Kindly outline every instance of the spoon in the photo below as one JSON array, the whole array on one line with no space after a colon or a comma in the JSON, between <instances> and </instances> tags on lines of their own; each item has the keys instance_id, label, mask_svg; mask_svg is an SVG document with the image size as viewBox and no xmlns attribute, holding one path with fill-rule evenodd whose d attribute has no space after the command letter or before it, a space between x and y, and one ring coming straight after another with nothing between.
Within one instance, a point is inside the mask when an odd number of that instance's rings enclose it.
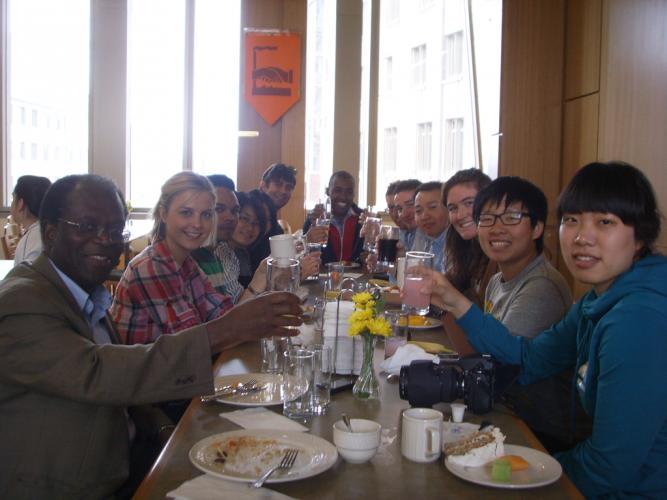
<instances>
[{"instance_id":1,"label":"spoon","mask_svg":"<svg viewBox=\"0 0 667 500\"><path fill-rule=\"evenodd\" d=\"M342 415L342 419L345 424L349 430L349 431L353 433L354 432L351 426L351 422L349 416L348 418L347 414L343 413Z\"/></svg>"}]
</instances>

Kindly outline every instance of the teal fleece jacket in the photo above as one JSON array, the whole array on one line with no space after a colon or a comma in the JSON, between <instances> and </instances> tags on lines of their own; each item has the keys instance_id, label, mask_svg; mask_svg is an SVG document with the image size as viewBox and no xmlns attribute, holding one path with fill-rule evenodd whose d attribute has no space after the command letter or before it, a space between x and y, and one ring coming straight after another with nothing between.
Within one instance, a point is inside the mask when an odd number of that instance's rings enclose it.
<instances>
[{"instance_id":1,"label":"teal fleece jacket","mask_svg":"<svg viewBox=\"0 0 667 500\"><path fill-rule=\"evenodd\" d=\"M593 420L593 435L570 450L556 455L565 472L586 497L629 498L637 496L667 498L667 258L660 255L650 255L639 260L627 271L618 277L606 291L599 296L592 290L573 306L564 319L533 339L511 336L474 305L458 321L474 347L480 352L490 353L502 362L521 365L519 383L530 383L555 374L574 366L577 377L576 386L584 408Z\"/></svg>"}]
</instances>

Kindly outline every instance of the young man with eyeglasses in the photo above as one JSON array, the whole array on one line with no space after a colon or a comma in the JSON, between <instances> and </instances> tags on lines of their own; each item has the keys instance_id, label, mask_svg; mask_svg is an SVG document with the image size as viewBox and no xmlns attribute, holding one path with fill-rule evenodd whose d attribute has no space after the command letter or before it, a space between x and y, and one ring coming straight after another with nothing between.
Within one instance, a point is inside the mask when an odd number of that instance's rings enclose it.
<instances>
[{"instance_id":1,"label":"young man with eyeglasses","mask_svg":"<svg viewBox=\"0 0 667 500\"><path fill-rule=\"evenodd\" d=\"M436 282L446 285L447 293L430 296L435 305L451 311L464 332L479 328L503 334L532 338L562 319L572 304L572 296L568 284L559 272L552 266L543 253L544 231L548 210L546 195L536 186L521 177L498 177L478 193L473 208L473 220L477 223L480 246L489 259L497 263L500 271L491 278L487 286L483 311L448 283L444 277L436 276ZM512 386L506 393L506 401L527 423L549 448L557 449L566 446L570 431L570 388L571 374L563 374L528 386Z\"/></svg>"}]
</instances>

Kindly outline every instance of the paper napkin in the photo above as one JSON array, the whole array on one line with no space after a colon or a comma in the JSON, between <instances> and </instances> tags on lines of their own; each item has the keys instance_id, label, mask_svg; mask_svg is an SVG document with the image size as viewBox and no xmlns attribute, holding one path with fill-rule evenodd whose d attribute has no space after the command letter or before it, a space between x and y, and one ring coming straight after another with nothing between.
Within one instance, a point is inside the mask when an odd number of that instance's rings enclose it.
<instances>
[{"instance_id":1,"label":"paper napkin","mask_svg":"<svg viewBox=\"0 0 667 500\"><path fill-rule=\"evenodd\" d=\"M205 474L185 482L176 489L167 493L167 496L176 500L218 500L222 498L232 498L236 500L286 500L294 498L266 488L249 488L247 484L243 482L237 482L229 481Z\"/></svg>"},{"instance_id":2,"label":"paper napkin","mask_svg":"<svg viewBox=\"0 0 667 500\"><path fill-rule=\"evenodd\" d=\"M220 413L221 418L225 418L246 429L264 429L284 431L296 431L305 432L309 429L295 421L262 407L255 407L246 409L229 412Z\"/></svg>"},{"instance_id":3,"label":"paper napkin","mask_svg":"<svg viewBox=\"0 0 667 500\"><path fill-rule=\"evenodd\" d=\"M394 375L398 375L402 366L408 365L415 360L432 360L438 356L426 353L420 346L412 344L405 344L407 345L400 346L392 356L384 360L380 365L381 371Z\"/></svg>"}]
</instances>

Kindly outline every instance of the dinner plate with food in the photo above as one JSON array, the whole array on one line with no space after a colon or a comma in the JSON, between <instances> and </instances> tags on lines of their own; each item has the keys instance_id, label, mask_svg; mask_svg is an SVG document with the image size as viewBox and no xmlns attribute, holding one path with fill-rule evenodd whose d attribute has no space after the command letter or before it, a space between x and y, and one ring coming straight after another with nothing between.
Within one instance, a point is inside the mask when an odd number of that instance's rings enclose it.
<instances>
[{"instance_id":1,"label":"dinner plate with food","mask_svg":"<svg viewBox=\"0 0 667 500\"><path fill-rule=\"evenodd\" d=\"M192 447L189 453L190 462L200 470L208 474L232 481L253 482L267 470L279 463L287 449L297 449L298 453L293 466L287 470L278 470L268 478L267 483L281 483L308 478L326 471L336 463L338 455L336 447L322 438L303 432L267 430L254 430L231 431L214 435L201 440Z\"/></svg>"},{"instance_id":2,"label":"dinner plate with food","mask_svg":"<svg viewBox=\"0 0 667 500\"><path fill-rule=\"evenodd\" d=\"M541 451L524 446L504 444L505 437L496 426L475 432L461 440L444 445L445 466L451 473L467 481L481 485L499 488L516 489L533 488L550 484L558 480L562 473L562 467L553 457Z\"/></svg>"}]
</instances>

